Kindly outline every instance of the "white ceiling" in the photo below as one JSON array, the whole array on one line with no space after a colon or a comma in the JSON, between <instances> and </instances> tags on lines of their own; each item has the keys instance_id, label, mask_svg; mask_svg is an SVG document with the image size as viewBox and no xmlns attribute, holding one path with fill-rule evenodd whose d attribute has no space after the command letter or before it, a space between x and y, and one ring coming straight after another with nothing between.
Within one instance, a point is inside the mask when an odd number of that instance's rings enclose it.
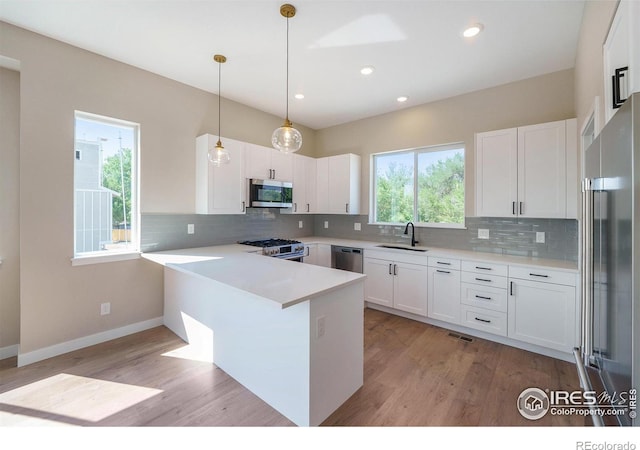
<instances>
[{"instance_id":1,"label":"white ceiling","mask_svg":"<svg viewBox=\"0 0 640 450\"><path fill-rule=\"evenodd\" d=\"M293 122L318 129L539 75L573 67L584 0L437 1L289 0L297 9L297 15L290 20L290 117ZM284 117L286 78L285 63L286 21L278 11L284 1L160 0L0 0L0 20L10 23L205 90L218 93L218 66L211 57L218 52L229 58L222 68L222 96ZM483 23L484 31L474 39L462 38L462 30L474 22ZM366 78L358 71L367 64L377 69ZM395 99L403 94L410 98L401 105ZM305 93L303 101L292 98L298 92Z\"/></svg>"}]
</instances>

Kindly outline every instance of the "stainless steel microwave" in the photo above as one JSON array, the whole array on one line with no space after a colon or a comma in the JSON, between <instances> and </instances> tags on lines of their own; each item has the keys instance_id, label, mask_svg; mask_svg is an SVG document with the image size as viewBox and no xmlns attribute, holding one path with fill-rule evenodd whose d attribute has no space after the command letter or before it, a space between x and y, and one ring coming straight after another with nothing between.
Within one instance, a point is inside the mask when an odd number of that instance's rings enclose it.
<instances>
[{"instance_id":1,"label":"stainless steel microwave","mask_svg":"<svg viewBox=\"0 0 640 450\"><path fill-rule=\"evenodd\" d=\"M273 180L249 179L248 195L249 203L249 207L255 207L288 208L293 206L292 198L293 183Z\"/></svg>"}]
</instances>

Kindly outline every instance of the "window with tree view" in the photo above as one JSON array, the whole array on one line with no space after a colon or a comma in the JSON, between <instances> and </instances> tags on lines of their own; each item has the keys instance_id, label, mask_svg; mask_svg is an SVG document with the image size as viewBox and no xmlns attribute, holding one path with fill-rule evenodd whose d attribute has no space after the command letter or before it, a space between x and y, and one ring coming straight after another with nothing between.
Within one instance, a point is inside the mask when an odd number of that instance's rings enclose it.
<instances>
[{"instance_id":1,"label":"window with tree view","mask_svg":"<svg viewBox=\"0 0 640 450\"><path fill-rule=\"evenodd\" d=\"M464 144L428 147L407 151L377 154L373 156L374 178L374 200L373 223L406 223L411 221L417 224L450 227L462 227L464 223Z\"/></svg>"},{"instance_id":2,"label":"window with tree view","mask_svg":"<svg viewBox=\"0 0 640 450\"><path fill-rule=\"evenodd\" d=\"M113 252L132 251L137 250L137 182L136 177L138 130L138 125L132 123L90 114L77 112L75 118L74 181L75 215L74 223L75 233L74 251L76 255Z\"/></svg>"}]
</instances>

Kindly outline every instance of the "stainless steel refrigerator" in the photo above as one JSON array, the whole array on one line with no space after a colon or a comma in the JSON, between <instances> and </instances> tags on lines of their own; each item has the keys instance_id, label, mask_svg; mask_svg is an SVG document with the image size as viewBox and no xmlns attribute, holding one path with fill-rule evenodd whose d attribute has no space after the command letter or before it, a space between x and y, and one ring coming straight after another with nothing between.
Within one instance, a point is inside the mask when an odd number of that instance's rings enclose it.
<instances>
[{"instance_id":1,"label":"stainless steel refrigerator","mask_svg":"<svg viewBox=\"0 0 640 450\"><path fill-rule=\"evenodd\" d=\"M627 99L586 151L584 164L586 177L583 181L583 241L582 332L582 348L575 352L583 388L597 390L594 386L602 386L619 408L624 408L624 394L640 387L640 92ZM625 415L614 416L620 425L640 425L627 399ZM596 416L594 422L597 426L603 423Z\"/></svg>"}]
</instances>

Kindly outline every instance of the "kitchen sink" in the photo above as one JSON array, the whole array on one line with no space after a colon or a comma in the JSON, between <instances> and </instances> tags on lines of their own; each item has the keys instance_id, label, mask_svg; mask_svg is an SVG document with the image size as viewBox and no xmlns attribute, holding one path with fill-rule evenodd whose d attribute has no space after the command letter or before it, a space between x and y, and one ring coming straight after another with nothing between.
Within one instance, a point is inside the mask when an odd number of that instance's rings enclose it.
<instances>
[{"instance_id":1,"label":"kitchen sink","mask_svg":"<svg viewBox=\"0 0 640 450\"><path fill-rule=\"evenodd\" d=\"M380 244L376 246L379 247L392 249L396 249L412 251L421 252L426 252L429 250L425 249L412 247L399 245L387 244Z\"/></svg>"}]
</instances>

